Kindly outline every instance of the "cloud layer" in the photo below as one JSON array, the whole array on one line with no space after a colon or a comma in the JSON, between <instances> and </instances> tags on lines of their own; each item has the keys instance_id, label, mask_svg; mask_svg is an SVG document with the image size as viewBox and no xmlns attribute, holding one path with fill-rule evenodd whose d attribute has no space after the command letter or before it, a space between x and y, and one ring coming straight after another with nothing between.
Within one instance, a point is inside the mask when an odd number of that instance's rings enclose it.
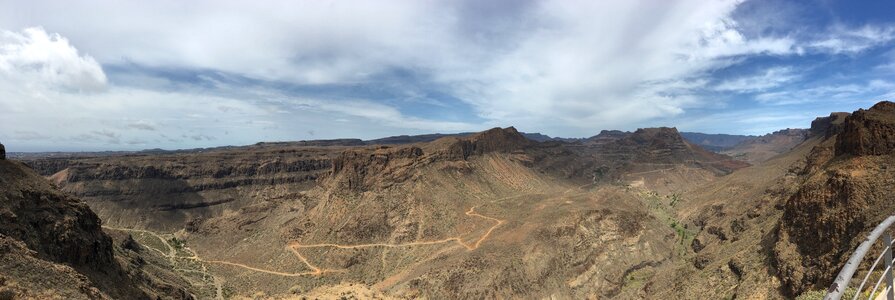
<instances>
[{"instance_id":1,"label":"cloud layer","mask_svg":"<svg viewBox=\"0 0 895 300\"><path fill-rule=\"evenodd\" d=\"M719 115L772 114L755 109L736 109L750 103L769 106L794 105L829 95L854 107L856 98L891 94L893 88L881 78L831 72L824 68L847 60L859 61L893 45L895 27L889 23L840 22L835 20L786 26L801 20L791 9L773 7L774 3L725 0L701 1L403 1L269 1L251 6L235 1L97 2L77 5L46 0L0 4L0 119L0 138L40 148L66 146L73 137L108 148L181 147L250 143L263 139L292 139L344 137L369 138L392 134L478 130L489 127L514 125L523 130L563 136L588 136L602 129L668 125L711 132L754 133L765 128L741 122L738 128L715 118ZM835 83L845 91L823 90L828 84L807 73L806 69L841 78ZM798 121L777 119L770 125L782 127ZM892 60L886 60L876 70L887 73Z\"/></svg>"}]
</instances>

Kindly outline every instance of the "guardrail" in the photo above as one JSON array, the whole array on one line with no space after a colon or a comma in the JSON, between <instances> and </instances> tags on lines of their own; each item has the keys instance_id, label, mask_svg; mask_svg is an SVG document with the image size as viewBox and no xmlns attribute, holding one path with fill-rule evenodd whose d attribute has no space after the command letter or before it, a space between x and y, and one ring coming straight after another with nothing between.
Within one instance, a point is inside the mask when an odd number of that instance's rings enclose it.
<instances>
[{"instance_id":1,"label":"guardrail","mask_svg":"<svg viewBox=\"0 0 895 300\"><path fill-rule=\"evenodd\" d=\"M869 269L858 287L852 300L856 299L860 296L862 291L871 275L882 259L885 268L882 274L870 291L868 299L872 299L874 295L885 279L886 287L883 291L886 295L886 300L895 300L895 280L893 280L893 258L892 254L893 250L893 242L892 237L888 230L895 222L895 215L887 218L875 228L870 233L867 237L856 249L837 276L835 280L828 290L824 300L840 300L851 282L854 275L867 253L881 236L884 248Z\"/></svg>"}]
</instances>

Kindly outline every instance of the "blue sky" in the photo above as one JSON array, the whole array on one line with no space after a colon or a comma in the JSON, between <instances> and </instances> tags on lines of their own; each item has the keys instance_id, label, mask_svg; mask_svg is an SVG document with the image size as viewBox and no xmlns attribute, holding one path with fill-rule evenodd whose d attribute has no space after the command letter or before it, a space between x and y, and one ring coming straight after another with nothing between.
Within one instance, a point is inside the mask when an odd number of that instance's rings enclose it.
<instances>
[{"instance_id":1,"label":"blue sky","mask_svg":"<svg viewBox=\"0 0 895 300\"><path fill-rule=\"evenodd\" d=\"M895 96L895 1L471 1L388 1L266 1L260 4L243 1L79 1L0 1L0 139L10 151L37 151L169 149L251 144L255 142L353 137L367 139L391 135L476 131L498 126L565 137L587 137L606 129L632 130L640 127L675 126L684 131L739 134L762 134L788 127L807 127L814 118L835 111L852 111Z\"/></svg>"}]
</instances>

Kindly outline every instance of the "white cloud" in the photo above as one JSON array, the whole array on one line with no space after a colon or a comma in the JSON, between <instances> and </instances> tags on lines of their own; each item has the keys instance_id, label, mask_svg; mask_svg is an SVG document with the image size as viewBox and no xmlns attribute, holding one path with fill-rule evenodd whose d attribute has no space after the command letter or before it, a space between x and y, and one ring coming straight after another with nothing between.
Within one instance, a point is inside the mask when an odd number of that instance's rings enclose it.
<instances>
[{"instance_id":1,"label":"white cloud","mask_svg":"<svg viewBox=\"0 0 895 300\"><path fill-rule=\"evenodd\" d=\"M111 86L100 92L87 95L59 90L47 90L37 94L21 92L22 87L13 82L0 81L0 95L16 95L0 98L0 139L13 151L58 150L138 150L148 148L164 148L171 149L215 146L221 144L243 145L263 141L310 139L316 134L325 137L375 138L400 133L454 132L486 129L472 124L435 121L404 115L394 107L364 100L340 100L301 98L289 96L263 88L223 85L218 88L225 90L242 90L238 94L212 95L196 90L162 91L128 87ZM332 120L344 121L348 124L332 125Z\"/></svg>"},{"instance_id":2,"label":"white cloud","mask_svg":"<svg viewBox=\"0 0 895 300\"><path fill-rule=\"evenodd\" d=\"M70 44L68 40L57 34L49 34L41 28L28 28L20 32L0 31L0 75L4 80L13 81L33 89L58 88L76 91L99 91L106 87L107 79L100 65L90 55L80 55L77 49Z\"/></svg>"},{"instance_id":3,"label":"white cloud","mask_svg":"<svg viewBox=\"0 0 895 300\"><path fill-rule=\"evenodd\" d=\"M864 102L875 100L881 100L888 94L895 90L895 83L889 81L874 79L862 84L858 83L825 85L796 89L790 89L774 92L762 93L755 96L755 100L765 104L778 105L791 105L815 102L843 101Z\"/></svg>"},{"instance_id":4,"label":"white cloud","mask_svg":"<svg viewBox=\"0 0 895 300\"><path fill-rule=\"evenodd\" d=\"M301 84L317 84L362 82L395 68L413 70L447 89L448 93L470 104L478 115L489 122L531 128L550 126L576 129L565 134L587 135L597 128L626 127L651 118L679 115L699 102L685 90L670 91L660 89L674 81L692 82L706 71L732 64L732 57L755 54L780 54L792 52L794 40L771 37L748 38L739 33L729 16L741 1L608 2L558 1L495 3L486 17L473 13L485 8L476 1L393 1L369 2L320 1L310 2L266 2L261 5L242 5L236 2L142 3L138 7L122 2L103 3L105 10L88 9L89 5L60 7L52 2L15 4L42 8L42 14L29 20L12 13L0 14L0 26L21 26L22 22L37 22L52 30L59 30L105 64L131 63L153 67L218 70L264 80L278 80ZM10 7L2 12L16 11L24 8ZM416 123L403 119L402 124Z\"/></svg>"},{"instance_id":5,"label":"white cloud","mask_svg":"<svg viewBox=\"0 0 895 300\"><path fill-rule=\"evenodd\" d=\"M755 75L741 77L721 82L715 86L715 90L722 91L730 91L743 93L746 92L752 92L763 91L772 88L778 87L784 84L789 83L802 77L790 67L774 67L766 70L762 73Z\"/></svg>"},{"instance_id":6,"label":"white cloud","mask_svg":"<svg viewBox=\"0 0 895 300\"><path fill-rule=\"evenodd\" d=\"M895 26L877 26L867 25L856 28L848 28L841 25L837 25L824 34L826 37L813 42L809 43L809 47L816 49L817 51L826 52L837 54L853 54L892 41L895 37Z\"/></svg>"}]
</instances>

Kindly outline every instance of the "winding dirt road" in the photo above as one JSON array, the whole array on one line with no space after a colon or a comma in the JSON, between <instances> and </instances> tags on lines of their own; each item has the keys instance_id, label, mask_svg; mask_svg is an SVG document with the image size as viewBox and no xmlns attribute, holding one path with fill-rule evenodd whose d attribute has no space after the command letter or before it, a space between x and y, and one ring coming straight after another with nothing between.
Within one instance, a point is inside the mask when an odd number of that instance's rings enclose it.
<instances>
[{"instance_id":1,"label":"winding dirt road","mask_svg":"<svg viewBox=\"0 0 895 300\"><path fill-rule=\"evenodd\" d=\"M494 230L506 221L476 213L473 206L464 213L468 216L478 217L496 222L481 236L481 237L472 244L464 242L460 236L438 240L428 241L421 241L395 244L391 243L376 243L347 245L328 243L301 245L298 241L291 241L286 247L297 257L312 271L298 274L307 275L319 275L329 272L345 272L345 270L338 270L322 269L309 262L309 260L300 253L299 249L320 248L357 249L379 247L396 248L418 246L440 244L454 242L464 247L469 251L477 249L491 234Z\"/></svg>"},{"instance_id":2,"label":"winding dirt road","mask_svg":"<svg viewBox=\"0 0 895 300\"><path fill-rule=\"evenodd\" d=\"M357 249L379 247L396 248L439 244L455 242L470 251L477 249L492 233L496 228L502 225L506 221L476 213L474 206L464 213L468 216L486 219L495 222L481 237L471 243L464 242L461 236L452 237L440 240L411 242L395 244L391 243L377 243L348 245L329 243L303 245L296 241L292 241L287 244L286 248L311 271L294 273L290 273L254 267L245 264L221 260L209 260L199 257L192 249L184 248L194 256L188 257L176 255L176 249L172 246L160 235L154 232L144 230L103 226L105 228L115 230L138 232L149 234L159 239L170 250L167 254L155 248L147 247L160 253L174 263L176 258L192 260L205 263L226 265L262 273L288 277L308 276L310 275L317 276L329 273L344 273L348 270L323 269L313 264L301 253L299 249L322 248Z\"/></svg>"},{"instance_id":3,"label":"winding dirt road","mask_svg":"<svg viewBox=\"0 0 895 300\"><path fill-rule=\"evenodd\" d=\"M195 272L211 278L215 287L216 299L224 300L221 279L208 272L203 264L203 270L198 270L180 269L176 268L176 259L187 259L202 262L208 262L198 257L195 252L188 248L183 248L192 254L192 257L178 256L175 248L161 235L151 231L136 229L124 228L108 226L103 225L102 228L112 230L143 233L148 234L156 238L170 251L167 253L155 248L147 246L145 248L158 252L164 257L168 259L175 271L188 272ZM191 284L195 285L192 281L187 280Z\"/></svg>"}]
</instances>

